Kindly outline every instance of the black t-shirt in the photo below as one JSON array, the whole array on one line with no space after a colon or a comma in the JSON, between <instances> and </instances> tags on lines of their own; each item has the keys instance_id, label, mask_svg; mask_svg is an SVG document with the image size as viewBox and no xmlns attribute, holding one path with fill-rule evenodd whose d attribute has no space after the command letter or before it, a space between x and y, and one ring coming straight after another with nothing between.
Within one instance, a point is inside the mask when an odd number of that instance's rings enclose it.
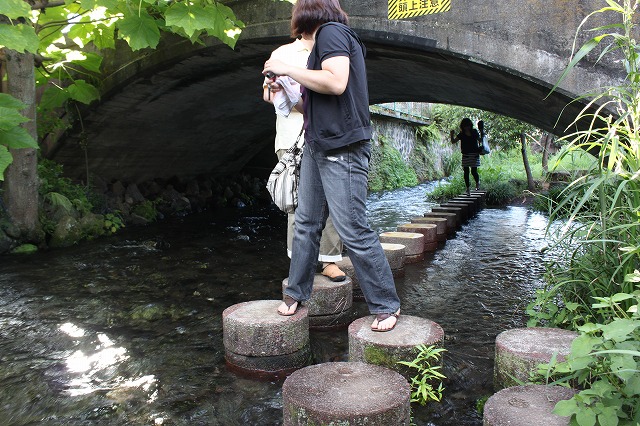
<instances>
[{"instance_id":1,"label":"black t-shirt","mask_svg":"<svg viewBox=\"0 0 640 426\"><path fill-rule=\"evenodd\" d=\"M472 133L471 136L467 136L464 132L460 132L457 136L461 142L461 150L462 154L479 153L479 149L478 145L480 140L480 135L476 129L472 129Z\"/></svg>"},{"instance_id":2,"label":"black t-shirt","mask_svg":"<svg viewBox=\"0 0 640 426\"><path fill-rule=\"evenodd\" d=\"M350 61L349 78L345 91L340 95L330 95L322 94L305 89L305 116L306 126L305 139L307 143L315 143L322 150L338 148L352 143L371 138L371 125L370 121L368 89L365 62L366 49L354 31L347 26L339 23L332 22L320 26L316 34L316 40L307 65L307 69L318 70L322 69L322 61L337 56L348 56Z\"/></svg>"}]
</instances>

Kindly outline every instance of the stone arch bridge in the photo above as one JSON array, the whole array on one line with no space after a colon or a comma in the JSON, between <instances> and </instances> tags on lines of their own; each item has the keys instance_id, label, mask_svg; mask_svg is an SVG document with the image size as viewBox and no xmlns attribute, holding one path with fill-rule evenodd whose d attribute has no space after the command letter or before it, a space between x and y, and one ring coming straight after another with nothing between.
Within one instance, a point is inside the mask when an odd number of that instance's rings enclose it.
<instances>
[{"instance_id":1,"label":"stone arch bridge","mask_svg":"<svg viewBox=\"0 0 640 426\"><path fill-rule=\"evenodd\" d=\"M187 41L167 37L156 51L124 53L125 49L114 52L104 61L107 74L102 101L84 115L83 124L88 138L87 155L89 171L106 179L116 178L134 182L160 177L235 173L251 162L272 166L276 161L273 152L274 110L261 99L262 65L274 48L289 41L290 3L268 0L237 0L226 2L247 25L234 51L212 39L203 46L195 46ZM368 72L371 103L410 101L457 104L488 110L514 117L559 135L582 106L576 102L561 112L577 95L589 89L621 80L620 66L605 61L597 64L586 62L565 80L558 92L546 97L568 62L576 29L586 14L605 5L603 0L489 0L475 1L451 0L452 11L403 20L387 20L387 1L377 0L342 0L342 6L350 16L350 23L368 47ZM68 174L74 177L84 177L85 153L76 134L43 147L44 155L63 163Z\"/></svg>"}]
</instances>

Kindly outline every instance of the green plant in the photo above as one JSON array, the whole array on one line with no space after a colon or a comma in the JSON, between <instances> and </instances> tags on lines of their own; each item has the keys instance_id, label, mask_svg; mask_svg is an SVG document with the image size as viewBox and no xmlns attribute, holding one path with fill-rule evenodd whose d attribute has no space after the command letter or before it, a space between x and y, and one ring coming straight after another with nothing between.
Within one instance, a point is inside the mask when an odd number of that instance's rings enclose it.
<instances>
[{"instance_id":1,"label":"green plant","mask_svg":"<svg viewBox=\"0 0 640 426\"><path fill-rule=\"evenodd\" d=\"M369 174L369 189L372 191L388 190L398 188L417 185L419 183L415 171L408 166L404 161L399 151L392 146L384 137L380 137L379 143L379 147L375 148L372 157L372 165Z\"/></svg>"},{"instance_id":2,"label":"green plant","mask_svg":"<svg viewBox=\"0 0 640 426\"><path fill-rule=\"evenodd\" d=\"M588 322L577 328L581 335L573 341L570 354L563 362L553 362L539 366L539 373L547 377L560 377L552 384L566 384L583 389L570 400L559 402L553 411L560 416L572 416L572 423L582 426L598 424L602 426L615 425L636 425L640 423L640 315L637 310L640 299L640 289L631 294L619 293L609 297L597 297L598 302L592 305L592 309L608 311L608 316L615 318L606 324ZM626 310L621 305L621 301L631 301L632 307ZM632 281L640 281L640 273L636 273L627 278Z\"/></svg>"},{"instance_id":3,"label":"green plant","mask_svg":"<svg viewBox=\"0 0 640 426\"><path fill-rule=\"evenodd\" d=\"M114 213L108 213L104 215L105 220L104 223L104 227L107 233L108 234L112 234L116 233L119 229L126 227L120 215L116 212Z\"/></svg>"},{"instance_id":4,"label":"green plant","mask_svg":"<svg viewBox=\"0 0 640 426\"><path fill-rule=\"evenodd\" d=\"M418 371L411 379L411 402L417 402L421 405L425 405L428 401L441 401L444 389L442 379L447 379L441 372L442 354L446 349L437 347L433 345L429 346L422 344L415 347L417 354L415 359L411 361L398 361L399 364L409 367Z\"/></svg>"},{"instance_id":5,"label":"green plant","mask_svg":"<svg viewBox=\"0 0 640 426\"><path fill-rule=\"evenodd\" d=\"M587 41L574 55L558 84L578 62L597 47L601 49L598 59L615 53L614 60L624 65L628 77L623 85L605 87L583 96L586 106L570 126L578 130L563 138L567 145L558 160L578 150L595 154L597 162L584 175L576 177L560 194L550 216L549 234L554 241L551 246L555 259L548 267L546 288L538 292L528 311L531 317L529 324L548 323L576 329L580 334L572 344L571 353L565 362L547 366L547 375L562 375L561 382L574 384L582 390L571 399L557 403L556 414L571 416L571 425L636 425L640 423L640 320L638 315L640 271L640 182L638 176L640 165L640 55L634 36L634 14L639 2L606 0L607 6L589 14L580 25L578 32L590 18L598 14L619 14L621 23L596 28L590 31L599 34Z\"/></svg>"},{"instance_id":6,"label":"green plant","mask_svg":"<svg viewBox=\"0 0 640 426\"><path fill-rule=\"evenodd\" d=\"M150 200L146 200L141 203L137 205L133 208L132 213L136 214L140 216L150 222L152 222L156 220L158 216L158 212L154 202Z\"/></svg>"}]
</instances>

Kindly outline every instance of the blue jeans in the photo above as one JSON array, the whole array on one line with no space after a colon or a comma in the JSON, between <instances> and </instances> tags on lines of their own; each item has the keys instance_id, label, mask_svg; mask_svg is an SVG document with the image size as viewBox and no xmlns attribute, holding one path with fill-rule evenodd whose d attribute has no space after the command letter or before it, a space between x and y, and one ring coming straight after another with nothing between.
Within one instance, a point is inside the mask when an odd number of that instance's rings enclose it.
<instances>
[{"instance_id":1,"label":"blue jeans","mask_svg":"<svg viewBox=\"0 0 640 426\"><path fill-rule=\"evenodd\" d=\"M371 147L369 141L360 141L341 148L325 151L314 150L313 144L305 144L300 177L298 206L295 212L295 229L288 283L285 293L298 301L307 301L311 295L318 256L321 233L330 211L336 229L347 250L354 267L362 291L371 314L396 312L400 306L392 273L377 234L369 227L366 214L367 179Z\"/></svg>"}]
</instances>

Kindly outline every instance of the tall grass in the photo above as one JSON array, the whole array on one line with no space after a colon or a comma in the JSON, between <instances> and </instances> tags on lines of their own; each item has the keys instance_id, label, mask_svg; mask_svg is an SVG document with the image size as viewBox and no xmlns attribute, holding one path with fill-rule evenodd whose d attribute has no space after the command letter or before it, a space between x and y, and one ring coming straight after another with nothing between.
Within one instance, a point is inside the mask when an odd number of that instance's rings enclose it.
<instances>
[{"instance_id":1,"label":"tall grass","mask_svg":"<svg viewBox=\"0 0 640 426\"><path fill-rule=\"evenodd\" d=\"M578 30L594 15L617 13L621 18L621 23L596 28L590 31L598 34L577 51L561 79L586 55L597 47L602 47L600 56L615 55L615 60L623 64L627 77L623 85L606 87L582 98L587 104L572 124L578 130L563 138L569 143L558 159L562 160L572 153L588 151L595 154L597 159L584 175L578 177L562 190L552 211L550 234L555 240L554 251L558 260L548 266L547 288L537 292L537 299L527 308L531 318L529 325L536 325L541 322L575 329L581 333L573 343L567 361L548 366L547 377L557 374L561 376L559 382L569 383L583 390L570 399L557 404L554 413L571 417L571 424L585 425L640 425L640 316L638 312L640 290L636 290L640 277L640 112L640 50L634 39L634 14L639 2L606 0L607 6L587 16Z\"/></svg>"}]
</instances>

